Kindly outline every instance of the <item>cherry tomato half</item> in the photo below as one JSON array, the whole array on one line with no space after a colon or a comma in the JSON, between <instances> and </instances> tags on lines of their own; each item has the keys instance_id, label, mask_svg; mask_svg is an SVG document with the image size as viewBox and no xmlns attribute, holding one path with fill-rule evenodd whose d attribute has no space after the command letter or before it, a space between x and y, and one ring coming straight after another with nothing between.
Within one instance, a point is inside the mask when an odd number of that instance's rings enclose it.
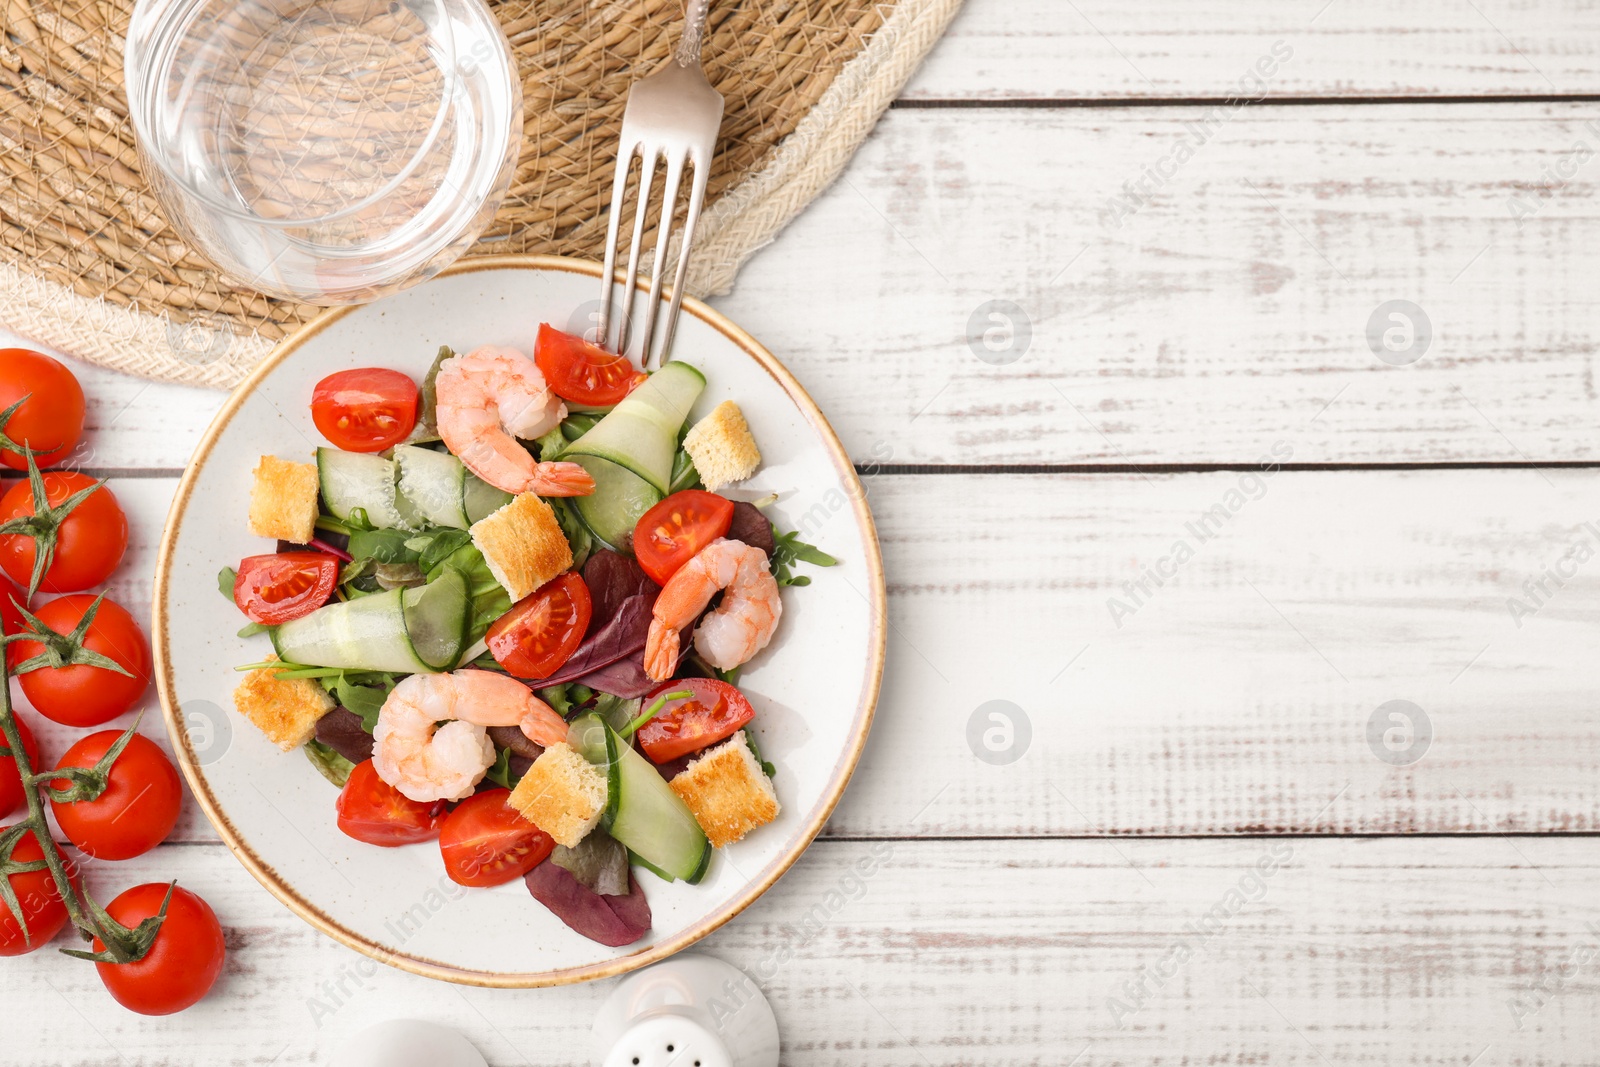
<instances>
[{"instance_id":1,"label":"cherry tomato half","mask_svg":"<svg viewBox=\"0 0 1600 1067\"><path fill-rule=\"evenodd\" d=\"M541 324L535 345L534 358L549 387L562 399L589 406L608 406L616 404L647 378L626 356L611 353L579 337L564 333L547 324Z\"/></svg>"},{"instance_id":2,"label":"cherry tomato half","mask_svg":"<svg viewBox=\"0 0 1600 1067\"><path fill-rule=\"evenodd\" d=\"M636 737L645 754L655 763L665 763L724 740L745 726L754 717L755 709L737 688L719 680L700 678L683 678L666 682L644 697L641 707L647 711L663 696L670 693L688 691L692 696L670 701L637 731Z\"/></svg>"},{"instance_id":3,"label":"cherry tomato half","mask_svg":"<svg viewBox=\"0 0 1600 1067\"><path fill-rule=\"evenodd\" d=\"M247 557L240 562L233 591L236 604L244 615L252 621L268 625L277 625L308 615L326 603L332 593L340 571L340 559L327 553L312 551L293 551Z\"/></svg>"},{"instance_id":4,"label":"cherry tomato half","mask_svg":"<svg viewBox=\"0 0 1600 1067\"><path fill-rule=\"evenodd\" d=\"M65 365L45 354L22 348L0 349L0 411L27 397L0 429L15 445L26 445L35 451L35 462L42 469L58 463L72 451L81 437L85 415L84 393L77 379ZM15 470L27 470L26 458L19 453L4 449L0 453L0 464Z\"/></svg>"},{"instance_id":5,"label":"cherry tomato half","mask_svg":"<svg viewBox=\"0 0 1600 1067\"><path fill-rule=\"evenodd\" d=\"M357 452L377 452L400 443L412 432L418 417L419 389L412 379L399 371L383 368L364 368L337 372L322 379L315 388L311 405L314 424L328 440L341 449Z\"/></svg>"},{"instance_id":6,"label":"cherry tomato half","mask_svg":"<svg viewBox=\"0 0 1600 1067\"><path fill-rule=\"evenodd\" d=\"M669 496L645 512L636 526L632 545L638 563L658 585L663 585L686 562L712 541L726 535L733 519L734 507L732 502L718 494L702 490L684 490Z\"/></svg>"},{"instance_id":7,"label":"cherry tomato half","mask_svg":"<svg viewBox=\"0 0 1600 1067\"><path fill-rule=\"evenodd\" d=\"M0 756L0 818L6 818L25 804L26 796L18 768L11 756ZM15 721L31 766L36 771L41 770L39 748L31 730L27 725L19 711L13 711ZM5 745L4 737L0 734L0 747Z\"/></svg>"},{"instance_id":8,"label":"cherry tomato half","mask_svg":"<svg viewBox=\"0 0 1600 1067\"><path fill-rule=\"evenodd\" d=\"M102 486L69 513L59 525L54 557L38 588L53 593L81 591L105 581L121 561L127 547L128 529L127 519L111 490ZM35 560L35 539L25 534L13 534L0 537L0 567L13 581L26 588ZM95 480L74 471L48 471L42 475L48 504L53 508L80 490L93 485ZM0 522L35 514L30 484L25 478L13 484L0 499Z\"/></svg>"},{"instance_id":9,"label":"cherry tomato half","mask_svg":"<svg viewBox=\"0 0 1600 1067\"><path fill-rule=\"evenodd\" d=\"M9 879L27 922L28 932L27 937L8 907L0 905L0 956L17 956L36 950L56 936L68 920L68 914L50 870L42 870L11 875ZM36 839L31 832L18 840L10 857L19 863L43 860L43 853Z\"/></svg>"},{"instance_id":10,"label":"cherry tomato half","mask_svg":"<svg viewBox=\"0 0 1600 1067\"><path fill-rule=\"evenodd\" d=\"M160 747L147 738L136 733L110 767L105 791L95 799L64 803L51 800L51 808L64 834L84 853L96 859L121 860L141 855L166 839L177 822L182 800L182 785L175 767ZM105 730L88 735L71 746L54 769L69 767L92 768L120 736L120 730ZM72 784L64 778L50 782L59 789Z\"/></svg>"},{"instance_id":11,"label":"cherry tomato half","mask_svg":"<svg viewBox=\"0 0 1600 1067\"><path fill-rule=\"evenodd\" d=\"M44 666L18 676L22 690L37 711L54 722L77 727L99 726L132 708L147 690L152 674L151 649L141 628L128 611L112 600L105 598L83 638L83 647L106 656L126 669L127 676L94 664L73 664L59 668ZM48 628L62 634L72 633L96 598L88 593L63 596L48 602L34 614ZM9 644L8 654L12 668L44 650L39 641L19 640Z\"/></svg>"},{"instance_id":12,"label":"cherry tomato half","mask_svg":"<svg viewBox=\"0 0 1600 1067\"><path fill-rule=\"evenodd\" d=\"M159 1016L184 1010L205 997L220 976L225 960L225 938L214 911L201 897L181 887L174 887L165 917L146 956L126 964L96 963L98 975L111 996L122 1006L139 1014ZM130 888L117 896L105 910L119 923L130 928L158 913L169 888L166 883L149 883ZM96 952L105 948L98 938L92 944Z\"/></svg>"},{"instance_id":13,"label":"cherry tomato half","mask_svg":"<svg viewBox=\"0 0 1600 1067\"><path fill-rule=\"evenodd\" d=\"M511 790L496 788L476 793L463 801L445 817L439 839L446 872L452 880L463 886L482 887L498 885L520 878L546 859L553 850L555 841L507 803Z\"/></svg>"},{"instance_id":14,"label":"cherry tomato half","mask_svg":"<svg viewBox=\"0 0 1600 1067\"><path fill-rule=\"evenodd\" d=\"M412 801L380 778L371 760L356 764L336 802L337 824L346 835L369 844L390 847L428 840L438 835L444 815L435 813L435 804Z\"/></svg>"},{"instance_id":15,"label":"cherry tomato half","mask_svg":"<svg viewBox=\"0 0 1600 1067\"><path fill-rule=\"evenodd\" d=\"M582 641L592 617L592 600L588 587L578 573L569 571L548 582L520 601L490 626L485 640L497 663L516 678L538 679L552 675L564 665Z\"/></svg>"}]
</instances>

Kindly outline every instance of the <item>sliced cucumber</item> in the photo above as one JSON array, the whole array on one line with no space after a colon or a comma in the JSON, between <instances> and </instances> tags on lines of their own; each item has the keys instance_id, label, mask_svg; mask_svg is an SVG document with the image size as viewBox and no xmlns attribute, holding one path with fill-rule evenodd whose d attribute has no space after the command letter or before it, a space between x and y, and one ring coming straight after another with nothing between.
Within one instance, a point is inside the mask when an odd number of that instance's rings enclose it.
<instances>
[{"instance_id":1,"label":"sliced cucumber","mask_svg":"<svg viewBox=\"0 0 1600 1067\"><path fill-rule=\"evenodd\" d=\"M408 502L429 524L464 529L470 525L464 506L467 470L460 460L450 454L410 445L400 445L394 451L399 499Z\"/></svg>"},{"instance_id":2,"label":"sliced cucumber","mask_svg":"<svg viewBox=\"0 0 1600 1067\"><path fill-rule=\"evenodd\" d=\"M697 882L706 872L712 847L689 809L650 763L592 712L575 720L569 731L569 743L591 762L606 769L608 781L608 803L602 822L608 832L651 870L665 878Z\"/></svg>"},{"instance_id":3,"label":"sliced cucumber","mask_svg":"<svg viewBox=\"0 0 1600 1067\"><path fill-rule=\"evenodd\" d=\"M617 552L630 555L633 532L640 517L664 497L656 488L627 468L597 456L581 455L566 457L585 468L596 481L595 491L587 496L568 498L583 523L595 537Z\"/></svg>"},{"instance_id":4,"label":"sliced cucumber","mask_svg":"<svg viewBox=\"0 0 1600 1067\"><path fill-rule=\"evenodd\" d=\"M449 568L427 585L403 589L403 612L407 638L416 657L434 671L447 671L454 667L465 645L469 608L469 591L464 577L456 569Z\"/></svg>"},{"instance_id":5,"label":"sliced cucumber","mask_svg":"<svg viewBox=\"0 0 1600 1067\"><path fill-rule=\"evenodd\" d=\"M278 626L271 633L278 656L286 662L345 669L411 673L447 670L454 665L464 642L468 602L465 581L452 570L426 586L377 593L350 601L328 604L309 615Z\"/></svg>"},{"instance_id":6,"label":"sliced cucumber","mask_svg":"<svg viewBox=\"0 0 1600 1067\"><path fill-rule=\"evenodd\" d=\"M666 365L615 406L613 410L566 450L566 457L593 456L625 467L665 496L669 489L679 432L706 383L703 374L688 364L675 361Z\"/></svg>"},{"instance_id":7,"label":"sliced cucumber","mask_svg":"<svg viewBox=\"0 0 1600 1067\"><path fill-rule=\"evenodd\" d=\"M327 605L308 615L276 627L272 640L280 660L315 666L408 673L432 669L418 658L406 636L402 588Z\"/></svg>"},{"instance_id":8,"label":"sliced cucumber","mask_svg":"<svg viewBox=\"0 0 1600 1067\"><path fill-rule=\"evenodd\" d=\"M466 471L463 495L463 509L469 525L477 522L498 510L514 498L511 494L485 482L471 472Z\"/></svg>"},{"instance_id":9,"label":"sliced cucumber","mask_svg":"<svg viewBox=\"0 0 1600 1067\"><path fill-rule=\"evenodd\" d=\"M394 462L379 455L349 452L325 447L316 450L322 499L329 511L338 519L348 519L353 509L362 509L371 523L378 528L408 529L412 526L397 507Z\"/></svg>"}]
</instances>

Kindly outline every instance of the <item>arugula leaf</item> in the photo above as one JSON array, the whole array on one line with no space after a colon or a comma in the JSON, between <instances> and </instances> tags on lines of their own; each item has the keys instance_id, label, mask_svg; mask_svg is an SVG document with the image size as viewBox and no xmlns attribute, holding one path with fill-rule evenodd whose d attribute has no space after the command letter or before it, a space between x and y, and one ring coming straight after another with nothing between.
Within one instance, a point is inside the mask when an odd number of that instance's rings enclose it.
<instances>
[{"instance_id":1,"label":"arugula leaf","mask_svg":"<svg viewBox=\"0 0 1600 1067\"><path fill-rule=\"evenodd\" d=\"M255 622L250 622L238 631L236 636L243 638L249 637L261 633L270 631L271 627L261 623Z\"/></svg>"},{"instance_id":2,"label":"arugula leaf","mask_svg":"<svg viewBox=\"0 0 1600 1067\"><path fill-rule=\"evenodd\" d=\"M378 564L417 562L420 553L407 546L413 535L401 530L383 529L379 530L362 530L351 533L347 550L354 560L346 569L369 558Z\"/></svg>"},{"instance_id":3,"label":"arugula leaf","mask_svg":"<svg viewBox=\"0 0 1600 1067\"><path fill-rule=\"evenodd\" d=\"M575 710L587 707L596 696L593 690L579 683L571 682L542 688L536 691L538 696L551 706L554 710L564 718L570 718Z\"/></svg>"},{"instance_id":4,"label":"arugula leaf","mask_svg":"<svg viewBox=\"0 0 1600 1067\"><path fill-rule=\"evenodd\" d=\"M573 556L573 570L581 569L594 550L594 545L592 535L577 513L575 508L562 498L550 498L546 501L551 505L564 535L569 543Z\"/></svg>"},{"instance_id":5,"label":"arugula leaf","mask_svg":"<svg viewBox=\"0 0 1600 1067\"><path fill-rule=\"evenodd\" d=\"M668 490L668 495L685 490L702 487L701 479L692 458L687 452L680 449L674 456Z\"/></svg>"},{"instance_id":6,"label":"arugula leaf","mask_svg":"<svg viewBox=\"0 0 1600 1067\"><path fill-rule=\"evenodd\" d=\"M307 757L316 769L331 783L342 789L354 768L354 764L330 747L312 738L303 747Z\"/></svg>"},{"instance_id":7,"label":"arugula leaf","mask_svg":"<svg viewBox=\"0 0 1600 1067\"><path fill-rule=\"evenodd\" d=\"M406 543L408 547L418 552L416 562L432 581L439 567L449 558L464 546L471 546L471 536L467 531L453 528L440 528L410 537Z\"/></svg>"},{"instance_id":8,"label":"arugula leaf","mask_svg":"<svg viewBox=\"0 0 1600 1067\"><path fill-rule=\"evenodd\" d=\"M324 687L334 695L339 704L360 717L363 729L370 733L375 729L379 713L395 683L393 675L375 672L341 672L337 675L323 680Z\"/></svg>"},{"instance_id":9,"label":"arugula leaf","mask_svg":"<svg viewBox=\"0 0 1600 1067\"><path fill-rule=\"evenodd\" d=\"M436 379L442 363L454 355L453 349L442 345L424 378L420 390L420 402L418 423L411 436L413 440L434 438L438 437L436 416L437 408Z\"/></svg>"},{"instance_id":10,"label":"arugula leaf","mask_svg":"<svg viewBox=\"0 0 1600 1067\"><path fill-rule=\"evenodd\" d=\"M769 779L775 777L775 767L771 763L764 760L751 729L747 726L742 731L747 745L756 761L761 767L764 773Z\"/></svg>"},{"instance_id":11,"label":"arugula leaf","mask_svg":"<svg viewBox=\"0 0 1600 1067\"><path fill-rule=\"evenodd\" d=\"M520 779L511 774L509 762L512 751L508 748L500 748L497 752L496 760L486 773L484 777L506 788L514 788Z\"/></svg>"},{"instance_id":12,"label":"arugula leaf","mask_svg":"<svg viewBox=\"0 0 1600 1067\"><path fill-rule=\"evenodd\" d=\"M219 590L230 602L234 602L234 588L237 578L237 573L235 568L225 566L219 571L217 579Z\"/></svg>"},{"instance_id":13,"label":"arugula leaf","mask_svg":"<svg viewBox=\"0 0 1600 1067\"><path fill-rule=\"evenodd\" d=\"M792 565L798 561L821 567L833 566L838 562L834 557L800 540L798 532L780 533L774 524L774 548L770 561L770 566L779 586L801 586L811 584L808 576L797 576L792 573Z\"/></svg>"},{"instance_id":14,"label":"arugula leaf","mask_svg":"<svg viewBox=\"0 0 1600 1067\"><path fill-rule=\"evenodd\" d=\"M596 414L582 413L573 413L561 423L560 430L567 440L573 441L584 435L598 423L602 416Z\"/></svg>"},{"instance_id":15,"label":"arugula leaf","mask_svg":"<svg viewBox=\"0 0 1600 1067\"><path fill-rule=\"evenodd\" d=\"M559 425L537 440L539 462L551 462L557 459L567 444L567 440Z\"/></svg>"}]
</instances>

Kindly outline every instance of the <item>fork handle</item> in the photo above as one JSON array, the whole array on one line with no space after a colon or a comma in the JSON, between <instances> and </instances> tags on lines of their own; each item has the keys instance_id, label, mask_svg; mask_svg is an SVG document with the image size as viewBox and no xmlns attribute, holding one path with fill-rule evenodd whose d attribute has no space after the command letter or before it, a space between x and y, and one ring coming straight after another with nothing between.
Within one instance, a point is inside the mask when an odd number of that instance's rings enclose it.
<instances>
[{"instance_id":1,"label":"fork handle","mask_svg":"<svg viewBox=\"0 0 1600 1067\"><path fill-rule=\"evenodd\" d=\"M711 0L687 0L684 29L675 53L675 60L682 67L700 66L705 23L709 11Z\"/></svg>"}]
</instances>

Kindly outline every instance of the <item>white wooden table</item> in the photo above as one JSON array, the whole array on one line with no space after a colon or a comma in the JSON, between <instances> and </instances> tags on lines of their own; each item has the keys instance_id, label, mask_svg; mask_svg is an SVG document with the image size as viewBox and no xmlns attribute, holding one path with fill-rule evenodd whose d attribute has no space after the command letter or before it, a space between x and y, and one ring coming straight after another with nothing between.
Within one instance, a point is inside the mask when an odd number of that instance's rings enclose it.
<instances>
[{"instance_id":1,"label":"white wooden table","mask_svg":"<svg viewBox=\"0 0 1600 1067\"><path fill-rule=\"evenodd\" d=\"M1230 0L975 0L836 186L754 261L721 307L785 359L825 407L866 475L889 566L893 636L880 716L865 761L826 835L766 898L703 947L754 971L787 942L794 955L767 980L791 1064L1593 1064L1600 1053L1600 699L1597 632L1600 418L1600 11L1579 0ZM380 968L312 931L259 889L191 809L171 844L95 878L96 892L174 875L210 899L229 928L230 967L207 1002L170 1020L140 1019L113 1006L86 965L48 952L0 966L7 1063L206 1064L325 1063L340 1038L378 1018L416 1014L463 1028L496 1065L584 1063L593 1011L610 984L517 993L456 988ZM113 595L147 606L155 545L175 479L221 395L154 385L78 367L92 400L91 470L109 475L133 520L134 543ZM1432 328L1425 352L1369 345L1369 320L1391 300L1421 308ZM1014 704L1010 752L969 745L969 720L990 700ZM844 872L874 847L890 859L861 887ZM1267 102L1228 105L1260 61ZM1389 701L1408 701L1417 733L1391 728ZM1556 567L1568 572L1533 601L1523 587ZM1144 178L1148 195L1130 213L1111 204ZM1009 348L993 306L1014 308Z\"/></svg>"}]
</instances>

